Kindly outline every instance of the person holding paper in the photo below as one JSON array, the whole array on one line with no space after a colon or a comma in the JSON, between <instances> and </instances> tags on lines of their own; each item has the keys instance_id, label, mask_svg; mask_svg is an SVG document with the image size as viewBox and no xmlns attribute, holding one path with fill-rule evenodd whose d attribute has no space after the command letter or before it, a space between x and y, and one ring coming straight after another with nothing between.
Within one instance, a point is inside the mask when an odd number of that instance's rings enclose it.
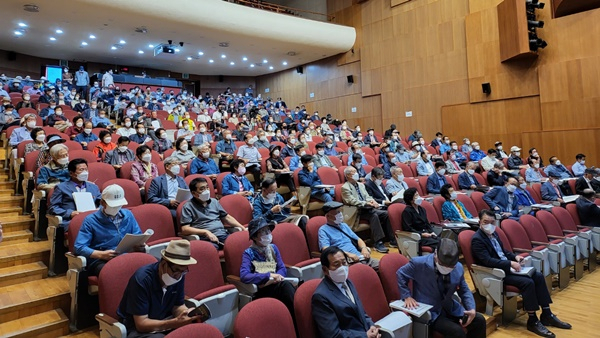
<instances>
[{"instance_id":1,"label":"person holding paper","mask_svg":"<svg viewBox=\"0 0 600 338\"><path fill-rule=\"evenodd\" d=\"M398 286L400 290L401 298L404 302L405 307L410 309L418 307L420 303L431 305L431 315L430 328L448 338L481 338L486 337L486 320L482 315L476 312L474 298L464 278L465 270L459 261L459 251L456 242L447 238L443 238L434 254L430 255L414 257L397 271ZM456 290L460 298L460 303L452 298ZM408 284L412 281L412 291ZM467 333L463 332L466 327Z\"/></svg>"},{"instance_id":2,"label":"person holding paper","mask_svg":"<svg viewBox=\"0 0 600 338\"><path fill-rule=\"evenodd\" d=\"M118 320L125 325L128 333L127 337L140 337L161 338L174 329L184 326L198 320L199 316L188 316L194 308L187 308L184 303L185 293L184 287L185 283L185 275L189 270L188 266L198 263L191 255L189 240L171 240L166 249L161 252L161 261L141 267L130 278L117 310Z\"/></svg>"},{"instance_id":3,"label":"person holding paper","mask_svg":"<svg viewBox=\"0 0 600 338\"><path fill-rule=\"evenodd\" d=\"M114 184L108 186L102 191L101 200L101 208L96 212L87 216L84 220L78 234L74 244L75 254L79 256L84 256L87 260L87 269L91 275L98 276L101 270L107 262L118 255L115 250L122 239L128 234L143 234L131 211L122 208L127 202L124 191L119 185ZM137 251L144 251L144 244L134 249Z\"/></svg>"},{"instance_id":4,"label":"person holding paper","mask_svg":"<svg viewBox=\"0 0 600 338\"><path fill-rule=\"evenodd\" d=\"M334 194L335 192L333 188L327 188L317 187L323 185L315 167L313 160L312 162L313 157L310 155L305 155L301 157L302 169L298 173L298 178L300 186L307 186L311 188L311 197L319 200L325 202L329 202L333 200Z\"/></svg>"},{"instance_id":5,"label":"person holding paper","mask_svg":"<svg viewBox=\"0 0 600 338\"><path fill-rule=\"evenodd\" d=\"M278 185L286 185L294 196L296 196L296 187L289 167L280 155L281 147L278 145L274 144L269 147L269 157L266 161L267 173L270 173L274 175Z\"/></svg>"},{"instance_id":6,"label":"person holding paper","mask_svg":"<svg viewBox=\"0 0 600 338\"><path fill-rule=\"evenodd\" d=\"M165 174L159 176L153 179L147 193L147 199L148 203L153 203L160 204L170 209L173 218L175 218L177 208L180 202L176 200L178 189L188 189L188 187L183 178L184 177L179 176L180 171L182 170L178 160L174 157L168 157L164 162Z\"/></svg>"},{"instance_id":7,"label":"person holding paper","mask_svg":"<svg viewBox=\"0 0 600 338\"><path fill-rule=\"evenodd\" d=\"M256 138L250 134L246 134L244 137L245 144L240 147L237 152L237 157L244 161L246 170L254 176L254 183L257 187L261 179L261 162L262 158L258 149L254 145Z\"/></svg>"},{"instance_id":8,"label":"person holding paper","mask_svg":"<svg viewBox=\"0 0 600 338\"><path fill-rule=\"evenodd\" d=\"M246 167L245 163L243 159L236 159L231 162L230 166L231 170L231 174L226 176L225 177L222 182L222 190L223 196L235 194L241 195L247 198L251 204L253 200L254 190L252 185L246 177Z\"/></svg>"},{"instance_id":9,"label":"person holding paper","mask_svg":"<svg viewBox=\"0 0 600 338\"><path fill-rule=\"evenodd\" d=\"M511 273L511 269L519 272L521 268L520 262L524 259L505 249L503 244L495 230L495 213L491 210L484 209L479 212L480 228L473 236L471 244L472 254L476 264L491 268L502 269L506 274L504 284L515 286L520 290L523 300L523 307L528 313L527 329L542 337L555 337L555 334L548 330L546 326L552 326L564 329L570 329L571 325L558 319L550 310L551 298L546 285L544 277L541 272L537 271L531 277L527 275L519 275ZM542 313L539 320L536 313L541 305Z\"/></svg>"},{"instance_id":10,"label":"person holding paper","mask_svg":"<svg viewBox=\"0 0 600 338\"><path fill-rule=\"evenodd\" d=\"M53 215L60 216L62 220L61 226L67 231L71 219L82 211L77 208L75 201L74 193L86 192L91 194L91 198L95 205L99 205L101 198L101 194L98 186L91 182L87 182L89 174L88 169L88 162L84 159L78 158L70 161L68 165L70 180L59 184L55 188L50 200L50 205L48 213Z\"/></svg>"},{"instance_id":11,"label":"person holding paper","mask_svg":"<svg viewBox=\"0 0 600 338\"><path fill-rule=\"evenodd\" d=\"M299 226L304 231L305 231L308 218L306 215L291 215L291 209L289 204L284 206L284 199L277 191L278 185L275 179L271 178L266 178L261 184L261 194L253 200L253 218L258 218L262 217L269 221L273 221L276 223L293 223Z\"/></svg>"},{"instance_id":12,"label":"person holding paper","mask_svg":"<svg viewBox=\"0 0 600 338\"><path fill-rule=\"evenodd\" d=\"M428 246L434 250L438 247L439 241L427 217L427 212L421 205L424 199L420 197L416 188L409 188L404 193L404 200L407 205L402 214L402 230L405 231L412 232L420 234L421 238L419 245L421 246Z\"/></svg>"},{"instance_id":13,"label":"person holding paper","mask_svg":"<svg viewBox=\"0 0 600 338\"><path fill-rule=\"evenodd\" d=\"M180 221L181 227L181 232L183 236L194 235L200 236L200 239L211 242L217 250L222 249L225 241L230 233L226 230L239 231L247 230L236 219L225 211L218 200L211 198L209 188L206 179L202 177L197 177L190 184L190 188L193 198L188 201L183 207ZM224 223L226 224L228 229L225 229Z\"/></svg>"},{"instance_id":14,"label":"person holding paper","mask_svg":"<svg viewBox=\"0 0 600 338\"><path fill-rule=\"evenodd\" d=\"M129 137L125 136L118 137L117 148L116 148L107 152L104 158L104 162L112 165L115 170L120 170L123 164L127 162L134 161L135 157L134 151L128 148L130 141Z\"/></svg>"}]
</instances>

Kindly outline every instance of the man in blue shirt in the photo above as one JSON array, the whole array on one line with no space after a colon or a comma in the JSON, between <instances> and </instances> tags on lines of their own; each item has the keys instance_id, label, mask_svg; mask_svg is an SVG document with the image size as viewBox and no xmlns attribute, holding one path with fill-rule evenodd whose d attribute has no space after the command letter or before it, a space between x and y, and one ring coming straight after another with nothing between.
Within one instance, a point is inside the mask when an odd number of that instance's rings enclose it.
<instances>
[{"instance_id":1,"label":"man in blue shirt","mask_svg":"<svg viewBox=\"0 0 600 338\"><path fill-rule=\"evenodd\" d=\"M219 160L219 168L223 171L223 163L233 160L233 154L236 152L237 148L235 144L232 139L231 131L227 129L222 131L223 140L218 141L216 147L216 151L221 157Z\"/></svg>"},{"instance_id":2,"label":"man in blue shirt","mask_svg":"<svg viewBox=\"0 0 600 338\"><path fill-rule=\"evenodd\" d=\"M325 140L325 155L330 156L338 156L338 153L335 148L335 144L332 138L331 137L327 137Z\"/></svg>"},{"instance_id":3,"label":"man in blue shirt","mask_svg":"<svg viewBox=\"0 0 600 338\"><path fill-rule=\"evenodd\" d=\"M563 164L561 164L560 160L558 160L556 156L552 156L549 160L550 161L550 165L548 165L545 169L544 167L544 172L549 176L554 175L562 179L568 178L572 178L573 176Z\"/></svg>"},{"instance_id":4,"label":"man in blue shirt","mask_svg":"<svg viewBox=\"0 0 600 338\"><path fill-rule=\"evenodd\" d=\"M311 188L311 197L315 198L324 202L329 202L333 200L334 192L334 188L317 188L316 186L322 185L320 178L315 170L311 155L305 155L301 157L302 169L298 173L298 178L300 186L307 186Z\"/></svg>"},{"instance_id":5,"label":"man in blue shirt","mask_svg":"<svg viewBox=\"0 0 600 338\"><path fill-rule=\"evenodd\" d=\"M198 320L199 316L191 316L187 314L193 309L189 309L184 305L185 291L185 275L189 270L188 266L198 263L195 259L191 257L190 242L186 240L172 240L166 249L161 252L162 258L159 262L147 265L140 268L132 275L123 294L117 313L119 320L126 326L128 337L151 337L155 338L164 337L168 332Z\"/></svg>"},{"instance_id":6,"label":"man in blue shirt","mask_svg":"<svg viewBox=\"0 0 600 338\"><path fill-rule=\"evenodd\" d=\"M480 146L478 142L473 142L472 145L473 149L470 153L469 157L471 161L477 162L487 156L486 155L483 151L480 150Z\"/></svg>"},{"instance_id":7,"label":"man in blue shirt","mask_svg":"<svg viewBox=\"0 0 600 338\"><path fill-rule=\"evenodd\" d=\"M377 270L379 266L379 260L371 257L371 250L366 245L363 240L356 235L344 221L344 217L341 210L343 203L332 201L324 204L322 209L327 220L326 224L320 227L318 232L319 246L321 251L325 250L327 247L334 246L338 247L346 253L350 263L361 262L359 263L367 264Z\"/></svg>"},{"instance_id":8,"label":"man in blue shirt","mask_svg":"<svg viewBox=\"0 0 600 338\"><path fill-rule=\"evenodd\" d=\"M251 204L253 201L254 189L251 183L246 177L246 165L242 159L236 159L231 162L230 166L231 174L226 176L225 177L222 182L222 192L223 196L231 195L236 194L246 197Z\"/></svg>"},{"instance_id":9,"label":"man in blue shirt","mask_svg":"<svg viewBox=\"0 0 600 338\"><path fill-rule=\"evenodd\" d=\"M505 186L497 186L490 190L483 196L483 200L490 206L490 209L503 218L510 218L518 221L519 217L519 214L517 198L514 193L517 188L517 180L513 177L511 177L506 180Z\"/></svg>"},{"instance_id":10,"label":"man in blue shirt","mask_svg":"<svg viewBox=\"0 0 600 338\"><path fill-rule=\"evenodd\" d=\"M87 269L91 275L98 276L101 270L107 262L121 253L115 251L119 243L128 233L135 234L142 234L141 230L131 211L122 208L127 202L124 191L119 185L113 184L105 188L102 193L101 208L96 212L87 216L84 220L82 224L74 244L75 254L79 256L84 256L87 260ZM133 249L139 251L144 251L144 245Z\"/></svg>"},{"instance_id":11,"label":"man in blue shirt","mask_svg":"<svg viewBox=\"0 0 600 338\"><path fill-rule=\"evenodd\" d=\"M277 223L293 223L299 226L305 232L306 224L309 218L305 215L292 215L290 205L283 207L284 199L277 191L277 181L273 178L266 178L261 184L261 194L254 199L253 204L253 218L255 219L263 217L267 222L273 221Z\"/></svg>"},{"instance_id":12,"label":"man in blue shirt","mask_svg":"<svg viewBox=\"0 0 600 338\"><path fill-rule=\"evenodd\" d=\"M440 190L443 185L447 184L447 181L444 175L445 173L446 167L445 163L441 161L437 161L435 164L435 173L429 176L427 180L427 184L426 186L428 194L440 194Z\"/></svg>"},{"instance_id":13,"label":"man in blue shirt","mask_svg":"<svg viewBox=\"0 0 600 338\"><path fill-rule=\"evenodd\" d=\"M205 175L214 181L220 172L219 168L210 155L210 147L206 144L202 144L197 150L197 157L193 159L191 164L189 169L188 167L189 174L201 174Z\"/></svg>"},{"instance_id":14,"label":"man in blue shirt","mask_svg":"<svg viewBox=\"0 0 600 338\"><path fill-rule=\"evenodd\" d=\"M580 153L576 155L576 161L572 166L572 171L575 177L582 177L586 169L587 168L585 164L586 156Z\"/></svg>"}]
</instances>

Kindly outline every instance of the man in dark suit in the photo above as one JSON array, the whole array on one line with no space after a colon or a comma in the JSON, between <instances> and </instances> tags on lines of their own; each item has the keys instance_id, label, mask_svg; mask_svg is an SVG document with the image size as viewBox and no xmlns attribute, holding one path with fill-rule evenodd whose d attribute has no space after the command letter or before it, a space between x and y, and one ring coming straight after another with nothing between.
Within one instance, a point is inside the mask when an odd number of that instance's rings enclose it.
<instances>
[{"instance_id":1,"label":"man in dark suit","mask_svg":"<svg viewBox=\"0 0 600 338\"><path fill-rule=\"evenodd\" d=\"M505 169L504 162L499 161L494 164L492 169L488 171L487 178L488 184L491 186L503 186L506 180L510 177Z\"/></svg>"},{"instance_id":2,"label":"man in dark suit","mask_svg":"<svg viewBox=\"0 0 600 338\"><path fill-rule=\"evenodd\" d=\"M596 176L596 170L589 168L585 170L583 176L579 177L576 181L575 187L576 191L576 194L582 195L585 189L592 189L596 193L600 193L600 182L599 182L593 178Z\"/></svg>"},{"instance_id":3,"label":"man in dark suit","mask_svg":"<svg viewBox=\"0 0 600 338\"><path fill-rule=\"evenodd\" d=\"M577 209L582 225L589 226L600 226L600 207L594 203L595 197L595 192L588 188L583 191L580 197L576 201L576 205Z\"/></svg>"},{"instance_id":4,"label":"man in dark suit","mask_svg":"<svg viewBox=\"0 0 600 338\"><path fill-rule=\"evenodd\" d=\"M541 194L542 200L551 201L556 201L564 204L563 196L563 192L561 189L561 185L562 183L559 176L554 172L550 172L549 177L550 179L541 185Z\"/></svg>"},{"instance_id":5,"label":"man in dark suit","mask_svg":"<svg viewBox=\"0 0 600 338\"><path fill-rule=\"evenodd\" d=\"M426 187L429 194L439 194L442 186L448 183L444 175L446 170L446 164L442 161L435 161L435 172L427 178L427 183Z\"/></svg>"},{"instance_id":6,"label":"man in dark suit","mask_svg":"<svg viewBox=\"0 0 600 338\"><path fill-rule=\"evenodd\" d=\"M504 218L513 218L518 220L519 213L517 199L513 192L517 189L517 180L511 176L506 182L504 186L496 186L485 194L484 193L483 199L495 213L500 215Z\"/></svg>"},{"instance_id":7,"label":"man in dark suit","mask_svg":"<svg viewBox=\"0 0 600 338\"><path fill-rule=\"evenodd\" d=\"M549 305L552 301L543 276L538 270L531 276L514 274L510 270L520 271L522 258L505 249L499 237L495 232L495 215L493 211L485 209L480 211L479 216L480 229L473 236L471 244L472 253L475 263L486 267L502 269L506 274L504 284L517 287L520 291L523 298L523 305L529 316L526 329L543 337L555 337L555 334L548 330L545 326L552 326L564 329L570 329L571 325L558 319L551 311ZM542 313L540 319L536 316L536 311L542 306Z\"/></svg>"},{"instance_id":8,"label":"man in dark suit","mask_svg":"<svg viewBox=\"0 0 600 338\"><path fill-rule=\"evenodd\" d=\"M487 191L489 187L480 184L477 179L474 175L477 166L475 162L470 161L467 164L463 173L459 174L458 179L459 189L464 190L472 190Z\"/></svg>"},{"instance_id":9,"label":"man in dark suit","mask_svg":"<svg viewBox=\"0 0 600 338\"><path fill-rule=\"evenodd\" d=\"M372 169L372 170L370 179L365 181L365 187L368 193L378 204L383 205L387 205L391 204L391 200L392 196L386 189L385 185L383 183L384 174L384 170L380 167L376 167Z\"/></svg>"},{"instance_id":10,"label":"man in dark suit","mask_svg":"<svg viewBox=\"0 0 600 338\"><path fill-rule=\"evenodd\" d=\"M320 258L324 277L312 296L312 312L320 338L341 337L362 337L373 338L380 337L379 330L375 325L372 319L367 315L356 290L351 281L347 279L348 275L347 255L339 248L335 246L330 246L323 250Z\"/></svg>"},{"instance_id":11,"label":"man in dark suit","mask_svg":"<svg viewBox=\"0 0 600 338\"><path fill-rule=\"evenodd\" d=\"M184 180L179 174L181 167L177 159L173 157L170 157L164 160L164 165L166 173L153 179L147 193L147 199L148 203L154 203L163 205L170 209L173 218L176 218L176 212L179 202L175 199L178 189L188 189L188 187Z\"/></svg>"}]
</instances>

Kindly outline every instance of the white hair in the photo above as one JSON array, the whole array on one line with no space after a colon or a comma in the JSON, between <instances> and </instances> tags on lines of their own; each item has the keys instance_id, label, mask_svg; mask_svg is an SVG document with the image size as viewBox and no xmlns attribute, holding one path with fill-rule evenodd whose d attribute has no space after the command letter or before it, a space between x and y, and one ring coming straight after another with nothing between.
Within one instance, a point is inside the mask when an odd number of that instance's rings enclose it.
<instances>
[{"instance_id":1,"label":"white hair","mask_svg":"<svg viewBox=\"0 0 600 338\"><path fill-rule=\"evenodd\" d=\"M356 171L356 169L355 168L351 166L347 166L344 170L344 175L346 175L346 176L350 174L353 170Z\"/></svg>"}]
</instances>

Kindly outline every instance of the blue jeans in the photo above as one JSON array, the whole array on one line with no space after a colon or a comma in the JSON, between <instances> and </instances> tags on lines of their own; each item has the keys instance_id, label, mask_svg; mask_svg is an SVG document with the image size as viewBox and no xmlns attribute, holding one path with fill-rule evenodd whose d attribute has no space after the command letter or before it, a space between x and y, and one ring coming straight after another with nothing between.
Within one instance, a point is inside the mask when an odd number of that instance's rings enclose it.
<instances>
[{"instance_id":1,"label":"blue jeans","mask_svg":"<svg viewBox=\"0 0 600 338\"><path fill-rule=\"evenodd\" d=\"M329 202L333 201L333 197L335 193L333 189L330 189L329 192L325 192L325 190L323 189L318 189L320 190L315 190L311 191L311 197L315 198L324 202Z\"/></svg>"}]
</instances>

